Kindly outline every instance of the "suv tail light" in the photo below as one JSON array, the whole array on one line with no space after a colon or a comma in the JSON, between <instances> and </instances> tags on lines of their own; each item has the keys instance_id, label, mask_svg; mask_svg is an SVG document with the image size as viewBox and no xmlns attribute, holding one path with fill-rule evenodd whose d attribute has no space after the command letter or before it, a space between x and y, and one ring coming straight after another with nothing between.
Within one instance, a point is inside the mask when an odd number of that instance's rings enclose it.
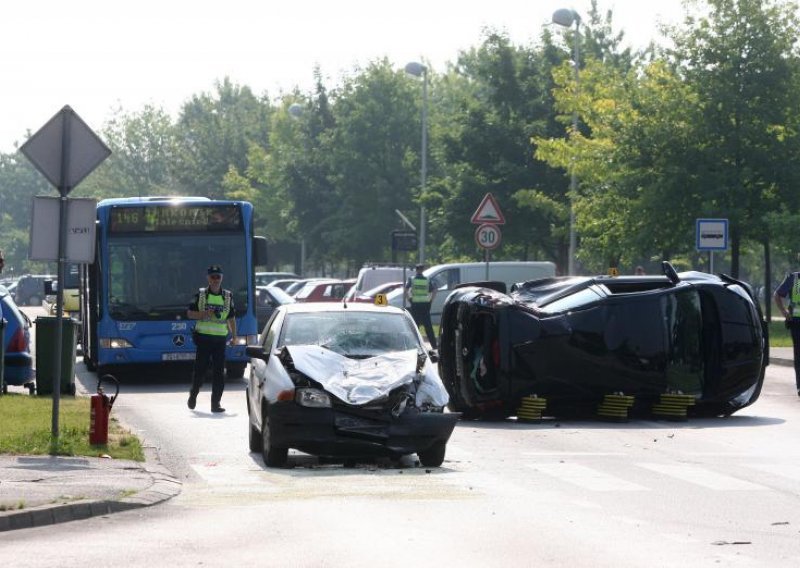
<instances>
[{"instance_id":1,"label":"suv tail light","mask_svg":"<svg viewBox=\"0 0 800 568\"><path fill-rule=\"evenodd\" d=\"M20 325L12 337L6 349L6 352L23 352L27 351L27 342L23 328Z\"/></svg>"}]
</instances>

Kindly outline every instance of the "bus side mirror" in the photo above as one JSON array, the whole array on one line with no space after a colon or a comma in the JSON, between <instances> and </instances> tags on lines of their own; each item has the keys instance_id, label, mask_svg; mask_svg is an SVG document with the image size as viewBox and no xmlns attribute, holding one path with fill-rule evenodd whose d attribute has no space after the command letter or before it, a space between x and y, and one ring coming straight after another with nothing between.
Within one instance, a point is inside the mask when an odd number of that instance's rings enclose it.
<instances>
[{"instance_id":1,"label":"bus side mirror","mask_svg":"<svg viewBox=\"0 0 800 568\"><path fill-rule=\"evenodd\" d=\"M253 266L267 266L267 241L265 237L261 236L255 236L252 238L253 260Z\"/></svg>"}]
</instances>

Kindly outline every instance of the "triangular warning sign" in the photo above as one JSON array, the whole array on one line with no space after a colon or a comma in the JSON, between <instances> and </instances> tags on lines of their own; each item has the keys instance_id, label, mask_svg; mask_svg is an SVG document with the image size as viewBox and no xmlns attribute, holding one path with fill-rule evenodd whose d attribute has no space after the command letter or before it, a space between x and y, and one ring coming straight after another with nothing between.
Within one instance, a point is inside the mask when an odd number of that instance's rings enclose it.
<instances>
[{"instance_id":1,"label":"triangular warning sign","mask_svg":"<svg viewBox=\"0 0 800 568\"><path fill-rule=\"evenodd\" d=\"M497 202L491 193L487 193L476 210L471 219L471 222L475 224L482 224L486 223L493 224L505 224L505 220Z\"/></svg>"}]
</instances>

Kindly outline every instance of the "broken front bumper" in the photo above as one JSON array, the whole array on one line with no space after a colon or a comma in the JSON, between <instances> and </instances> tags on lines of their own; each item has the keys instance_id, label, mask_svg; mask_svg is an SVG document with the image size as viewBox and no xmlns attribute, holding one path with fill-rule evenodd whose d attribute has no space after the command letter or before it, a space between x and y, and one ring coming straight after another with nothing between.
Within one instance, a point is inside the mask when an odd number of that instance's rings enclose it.
<instances>
[{"instance_id":1,"label":"broken front bumper","mask_svg":"<svg viewBox=\"0 0 800 568\"><path fill-rule=\"evenodd\" d=\"M377 417L367 416L363 413L352 413L336 408L306 408L289 401L276 403L270 406L269 417L270 432L273 446L295 448L304 452L320 456L395 456L416 453L447 442L459 418L460 413L444 413L408 411L396 418L387 411L385 416Z\"/></svg>"}]
</instances>

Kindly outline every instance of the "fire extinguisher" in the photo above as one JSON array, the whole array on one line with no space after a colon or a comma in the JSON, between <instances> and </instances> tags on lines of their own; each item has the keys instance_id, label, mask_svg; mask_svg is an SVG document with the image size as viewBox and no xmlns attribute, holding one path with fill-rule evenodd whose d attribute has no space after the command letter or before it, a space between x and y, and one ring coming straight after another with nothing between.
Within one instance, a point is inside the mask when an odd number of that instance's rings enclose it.
<instances>
[{"instance_id":1,"label":"fire extinguisher","mask_svg":"<svg viewBox=\"0 0 800 568\"><path fill-rule=\"evenodd\" d=\"M117 379L111 375L105 375L98 380L97 390L96 394L92 395L90 402L90 424L89 441L91 445L107 444L108 440L108 428L110 411L119 393L119 383ZM104 391L101 385L104 382L113 382L116 386L116 391L113 397L109 397Z\"/></svg>"}]
</instances>

